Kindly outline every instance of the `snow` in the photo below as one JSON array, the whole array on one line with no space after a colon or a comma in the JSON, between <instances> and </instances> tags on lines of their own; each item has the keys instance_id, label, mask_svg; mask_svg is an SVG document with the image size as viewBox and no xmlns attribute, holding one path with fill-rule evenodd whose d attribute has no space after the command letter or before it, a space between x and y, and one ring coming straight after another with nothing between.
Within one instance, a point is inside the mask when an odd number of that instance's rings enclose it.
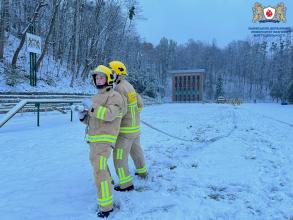
<instances>
[{"instance_id":1,"label":"snow","mask_svg":"<svg viewBox=\"0 0 293 220\"><path fill-rule=\"evenodd\" d=\"M17 104L8 112L3 116L5 117L0 118L0 127L1 127L11 118L24 106L26 105L27 101L28 100L23 100L21 101Z\"/></svg>"},{"instance_id":2,"label":"snow","mask_svg":"<svg viewBox=\"0 0 293 220\"><path fill-rule=\"evenodd\" d=\"M142 124L142 141L149 170L148 180L142 180L134 176L135 191L124 193L114 192L115 211L109 219L224 219L242 219L277 220L293 218L293 177L292 170L293 150L293 106L283 106L276 104L245 104L238 106L219 104L165 104L146 107L142 113L143 120L155 127L171 134L195 142L181 141L161 134ZM74 122L70 122L70 115L51 113L41 113L41 127L36 127L36 115L29 113L17 115L0 130L0 219L45 220L88 220L97 219L95 214L96 204L96 190L88 157L88 147L84 140L84 126L75 118ZM109 160L110 169L116 182L112 160ZM134 167L130 159L131 172L134 173Z\"/></svg>"},{"instance_id":3,"label":"snow","mask_svg":"<svg viewBox=\"0 0 293 220\"><path fill-rule=\"evenodd\" d=\"M4 65L0 61L0 92L49 92L56 93L60 92L75 93L84 93L91 94L95 93L95 89L92 85L91 79L90 77L84 80L79 77L76 80L73 86L74 87L70 87L71 75L72 75L71 71L67 68L67 64L65 62L62 64L59 62L55 61L51 55L46 55L41 64L37 74L37 86L33 87L29 85L29 73L30 71L29 54L26 50L26 44L20 52L17 63L18 68L23 71L17 74L17 84L14 86L10 86L6 84L6 79L4 71ZM16 48L17 48L19 43L19 39L10 34L9 34L4 54L5 62L10 64Z\"/></svg>"}]
</instances>

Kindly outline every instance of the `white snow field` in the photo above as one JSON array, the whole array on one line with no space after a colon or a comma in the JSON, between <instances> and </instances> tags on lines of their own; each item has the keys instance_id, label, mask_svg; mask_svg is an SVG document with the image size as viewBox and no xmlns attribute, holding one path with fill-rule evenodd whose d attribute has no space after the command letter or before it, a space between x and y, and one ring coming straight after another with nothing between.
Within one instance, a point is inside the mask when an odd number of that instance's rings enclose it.
<instances>
[{"instance_id":1,"label":"white snow field","mask_svg":"<svg viewBox=\"0 0 293 220\"><path fill-rule=\"evenodd\" d=\"M134 177L135 191L123 193L114 191L115 211L108 219L125 220L123 219L186 220L239 220L274 220L293 219L293 106L282 106L278 104L244 104L238 107L220 104L165 104L146 107L142 113L142 119L155 127L182 138L195 140L192 142L186 142L168 137L142 124L142 142L150 175L146 181ZM36 128L36 115L29 113L18 115L6 124L0 131L0 220L96 220L96 190L88 157L88 147L84 140L84 126L75 117L74 122L70 122L70 115L51 113L41 113L41 126ZM117 178L114 172L112 159L107 162L117 183ZM130 159L131 171L134 175L134 166Z\"/></svg>"}]
</instances>

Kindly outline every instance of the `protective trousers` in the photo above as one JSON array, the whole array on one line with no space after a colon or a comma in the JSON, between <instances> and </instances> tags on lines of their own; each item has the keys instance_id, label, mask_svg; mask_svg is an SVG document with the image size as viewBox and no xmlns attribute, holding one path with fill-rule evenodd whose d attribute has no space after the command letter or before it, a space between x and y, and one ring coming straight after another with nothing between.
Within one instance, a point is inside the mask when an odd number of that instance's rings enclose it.
<instances>
[{"instance_id":1,"label":"protective trousers","mask_svg":"<svg viewBox=\"0 0 293 220\"><path fill-rule=\"evenodd\" d=\"M113 186L111 182L111 175L108 168L107 164L107 160L108 160L111 154L112 148L110 144L98 143L90 143L90 160L93 167L95 183L96 183L98 194L98 203L101 211L108 211L112 209L113 209L113 205L112 190Z\"/></svg>"},{"instance_id":2,"label":"protective trousers","mask_svg":"<svg viewBox=\"0 0 293 220\"><path fill-rule=\"evenodd\" d=\"M127 138L124 136L119 135L117 139L115 147L113 156L115 169L119 179L119 184L121 189L127 188L133 184L132 181L132 177L130 174L128 164L128 160L129 154L130 154L134 162L136 168L136 172L139 176L144 177L147 175L147 167L146 169L144 154L140 144L140 136L138 135L137 137L131 138Z\"/></svg>"}]
</instances>

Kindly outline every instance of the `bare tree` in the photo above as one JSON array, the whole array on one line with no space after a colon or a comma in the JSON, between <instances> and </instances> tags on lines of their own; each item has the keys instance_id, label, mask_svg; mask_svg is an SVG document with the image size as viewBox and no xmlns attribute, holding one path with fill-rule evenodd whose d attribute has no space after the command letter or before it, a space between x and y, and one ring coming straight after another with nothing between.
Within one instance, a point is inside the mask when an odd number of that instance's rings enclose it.
<instances>
[{"instance_id":1,"label":"bare tree","mask_svg":"<svg viewBox=\"0 0 293 220\"><path fill-rule=\"evenodd\" d=\"M36 65L36 69L38 69L47 51L50 37L52 33L53 29L55 25L56 18L57 12L58 12L61 1L62 0L57 0L54 5L54 9L52 17L50 22L50 26L47 34L46 37L42 52L40 56L37 61Z\"/></svg>"},{"instance_id":2,"label":"bare tree","mask_svg":"<svg viewBox=\"0 0 293 220\"><path fill-rule=\"evenodd\" d=\"M0 24L0 60L3 60L4 58L4 54L5 36L5 32L9 26L8 22L9 12L9 0L3 0L1 3L1 7Z\"/></svg>"},{"instance_id":3,"label":"bare tree","mask_svg":"<svg viewBox=\"0 0 293 220\"><path fill-rule=\"evenodd\" d=\"M213 99L216 89L216 83L220 73L223 78L224 91L227 98L261 99L267 97L270 93L280 99L284 94L278 91L283 91L292 77L293 63L292 57L293 51L292 43L275 41L271 42L265 40L259 41L233 41L224 48L219 48L214 40L212 45L191 39L184 44L179 44L164 37L157 46L143 41L135 29L136 20L139 19L139 5L137 0L98 0L94 1L82 0L9 0L1 0L2 6L4 1L9 1L9 23L10 29L6 29L6 33L16 36L21 36L19 45L14 55L13 62L16 66L17 57L24 43L25 34L33 22L40 36L45 39L42 54L38 60L39 72L45 71L45 67L50 76L57 77L53 68L63 69L67 67L67 76L72 77L68 85L73 86L79 77L84 81L88 79L90 69L99 64L105 64L114 59L120 60L126 64L129 72L129 79L140 92L153 96L160 90L161 95L165 93L163 89L168 69L189 69L200 68L206 70L205 79L206 94ZM40 65L47 55L49 61L52 57L55 61L53 65ZM47 10L41 10L46 1L50 5ZM3 39L3 25L0 27L0 39Z\"/></svg>"},{"instance_id":4,"label":"bare tree","mask_svg":"<svg viewBox=\"0 0 293 220\"><path fill-rule=\"evenodd\" d=\"M22 32L21 36L21 40L18 47L17 48L14 54L12 59L12 63L10 64L15 67L17 62L18 56L21 50L22 49L25 42L26 36L26 34L31 26L36 20L39 15L41 8L45 7L47 4L46 5L45 0L40 0L40 1L36 6L31 19L30 19L29 23L24 29Z\"/></svg>"},{"instance_id":5,"label":"bare tree","mask_svg":"<svg viewBox=\"0 0 293 220\"><path fill-rule=\"evenodd\" d=\"M74 82L78 74L78 69L79 71L78 64L78 56L79 46L79 42L80 32L79 34L80 28L80 10L81 4L80 0L76 0L75 9L74 32L74 43L73 64L72 71L73 71L71 80L70 85L70 87L73 87Z\"/></svg>"}]
</instances>

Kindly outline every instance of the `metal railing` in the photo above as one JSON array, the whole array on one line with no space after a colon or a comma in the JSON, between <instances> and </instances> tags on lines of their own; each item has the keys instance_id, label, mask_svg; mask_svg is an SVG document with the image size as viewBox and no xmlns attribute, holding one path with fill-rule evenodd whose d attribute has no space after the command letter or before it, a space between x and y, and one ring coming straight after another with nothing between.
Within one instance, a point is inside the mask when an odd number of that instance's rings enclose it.
<instances>
[{"instance_id":1,"label":"metal railing","mask_svg":"<svg viewBox=\"0 0 293 220\"><path fill-rule=\"evenodd\" d=\"M38 92L0 92L0 117L1 119L1 114L5 114L22 100L29 99L50 99L75 100L79 99L81 100L85 98L89 98L94 94L76 93L58 93ZM62 111L63 107L63 104L54 104L54 106L46 105L42 105L41 107L41 111L49 111L58 110ZM21 112L35 112L35 105L32 103L26 105L22 108Z\"/></svg>"},{"instance_id":2,"label":"metal railing","mask_svg":"<svg viewBox=\"0 0 293 220\"><path fill-rule=\"evenodd\" d=\"M19 93L13 92L0 92L0 128L4 126L14 115L18 113L29 112L37 112L37 126L41 125L40 124L40 112L46 111L52 111L56 110L62 113L66 113L70 111L71 115L71 122L73 118L73 113L72 108L69 107L72 105L81 104L83 99L89 98L94 94L89 94L77 93L73 94L67 93L55 93L37 92L33 93L29 92L23 92ZM159 104L158 100L146 96L143 97L145 105Z\"/></svg>"},{"instance_id":3,"label":"metal railing","mask_svg":"<svg viewBox=\"0 0 293 220\"><path fill-rule=\"evenodd\" d=\"M40 126L40 111L41 105L49 105L53 106L57 104L62 104L64 108L65 107L69 107L68 108L72 105L77 104L81 104L82 102L82 100L74 100L54 99L26 99L21 101L17 104L4 115L5 116L0 119L0 128L5 124L22 109L27 105L32 104L34 104L36 109L37 115L37 126ZM70 117L72 122L73 118L73 112L71 108L70 107L71 116Z\"/></svg>"}]
</instances>

